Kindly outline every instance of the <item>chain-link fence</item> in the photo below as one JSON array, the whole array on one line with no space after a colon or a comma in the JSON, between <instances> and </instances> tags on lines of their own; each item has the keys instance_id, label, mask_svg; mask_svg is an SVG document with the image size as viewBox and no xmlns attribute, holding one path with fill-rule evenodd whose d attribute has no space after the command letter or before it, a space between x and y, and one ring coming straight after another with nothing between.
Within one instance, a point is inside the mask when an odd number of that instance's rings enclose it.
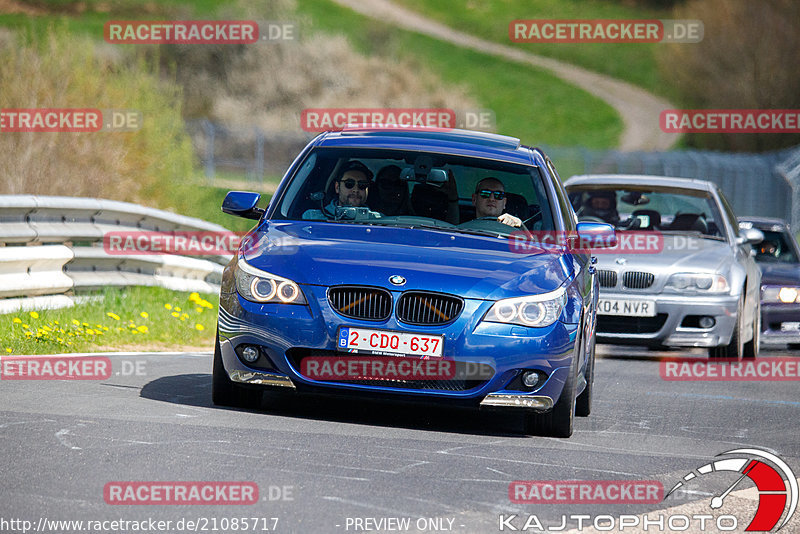
<instances>
[{"instance_id":1,"label":"chain-link fence","mask_svg":"<svg viewBox=\"0 0 800 534\"><path fill-rule=\"evenodd\" d=\"M204 120L188 120L186 126L192 140L195 151L205 171L206 176L211 183L222 182L239 179L257 185L263 185L266 178L281 177L295 157L314 135L309 134L286 132L266 132L258 128L230 127Z\"/></svg>"}]
</instances>

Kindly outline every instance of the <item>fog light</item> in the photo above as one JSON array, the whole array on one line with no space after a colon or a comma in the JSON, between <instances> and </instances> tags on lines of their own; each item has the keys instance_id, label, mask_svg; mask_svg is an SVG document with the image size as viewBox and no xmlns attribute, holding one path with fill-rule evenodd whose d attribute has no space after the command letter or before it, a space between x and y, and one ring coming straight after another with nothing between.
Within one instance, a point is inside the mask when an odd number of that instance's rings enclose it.
<instances>
[{"instance_id":1,"label":"fog light","mask_svg":"<svg viewBox=\"0 0 800 534\"><path fill-rule=\"evenodd\" d=\"M535 387L540 381L540 377L538 373L534 371L527 371L523 373L522 381L525 386L531 388Z\"/></svg>"},{"instance_id":2,"label":"fog light","mask_svg":"<svg viewBox=\"0 0 800 534\"><path fill-rule=\"evenodd\" d=\"M707 329L713 327L715 324L715 319L712 317L708 316L704 316L699 319L699 326L702 328Z\"/></svg>"},{"instance_id":3,"label":"fog light","mask_svg":"<svg viewBox=\"0 0 800 534\"><path fill-rule=\"evenodd\" d=\"M249 363L255 362L259 356L259 351L255 346L249 345L242 350L242 355L243 359Z\"/></svg>"}]
</instances>

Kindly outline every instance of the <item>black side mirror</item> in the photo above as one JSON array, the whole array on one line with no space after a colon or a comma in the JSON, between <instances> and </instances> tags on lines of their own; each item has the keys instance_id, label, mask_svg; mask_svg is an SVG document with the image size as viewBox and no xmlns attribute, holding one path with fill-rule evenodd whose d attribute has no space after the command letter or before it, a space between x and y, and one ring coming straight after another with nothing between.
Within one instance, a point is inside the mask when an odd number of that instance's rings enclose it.
<instances>
[{"instance_id":1,"label":"black side mirror","mask_svg":"<svg viewBox=\"0 0 800 534\"><path fill-rule=\"evenodd\" d=\"M226 196L222 205L222 212L244 218L258 220L266 210L256 207L260 199L260 194L252 192L240 191L231 191Z\"/></svg>"}]
</instances>

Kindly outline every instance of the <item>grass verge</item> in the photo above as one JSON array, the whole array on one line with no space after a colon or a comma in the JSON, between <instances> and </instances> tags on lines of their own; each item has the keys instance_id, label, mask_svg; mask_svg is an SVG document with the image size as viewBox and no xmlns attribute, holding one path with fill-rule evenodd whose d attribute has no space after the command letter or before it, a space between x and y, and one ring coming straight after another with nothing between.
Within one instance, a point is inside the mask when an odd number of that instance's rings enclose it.
<instances>
[{"instance_id":1,"label":"grass verge","mask_svg":"<svg viewBox=\"0 0 800 534\"><path fill-rule=\"evenodd\" d=\"M219 299L218 295L178 292L156 287L134 287L123 290L109 288L99 294L100 298L68 308L53 310L43 310L0 315L0 354L5 355L111 351L116 350L171 350L188 346L213 348Z\"/></svg>"},{"instance_id":2,"label":"grass verge","mask_svg":"<svg viewBox=\"0 0 800 534\"><path fill-rule=\"evenodd\" d=\"M670 10L650 9L623 4L619 2L602 2L586 0L532 0L522 3L511 0L498 0L490 2L476 2L469 0L461 0L449 2L432 2L425 0L393 0L401 5L453 28L485 39L570 63L626 81L668 98L677 98L677 93L662 76L659 70L656 56L661 43L516 43L510 40L508 32L509 23L516 19L667 19L672 17Z\"/></svg>"}]
</instances>

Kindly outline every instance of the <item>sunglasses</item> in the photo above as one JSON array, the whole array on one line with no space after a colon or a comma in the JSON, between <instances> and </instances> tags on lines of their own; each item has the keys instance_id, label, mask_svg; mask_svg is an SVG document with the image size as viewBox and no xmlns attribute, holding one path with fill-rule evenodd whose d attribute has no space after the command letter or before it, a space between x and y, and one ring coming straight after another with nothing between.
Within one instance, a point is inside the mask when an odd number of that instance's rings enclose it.
<instances>
[{"instance_id":1,"label":"sunglasses","mask_svg":"<svg viewBox=\"0 0 800 534\"><path fill-rule=\"evenodd\" d=\"M487 189L483 189L478 192L479 196L485 199L489 199L493 193L495 200L501 200L505 198L505 191L492 191Z\"/></svg>"},{"instance_id":2,"label":"sunglasses","mask_svg":"<svg viewBox=\"0 0 800 534\"><path fill-rule=\"evenodd\" d=\"M353 189L356 184L356 180L352 179L348 179L339 181L343 184L345 188L349 189ZM363 191L368 189L369 185L369 181L358 181L358 189Z\"/></svg>"}]
</instances>

